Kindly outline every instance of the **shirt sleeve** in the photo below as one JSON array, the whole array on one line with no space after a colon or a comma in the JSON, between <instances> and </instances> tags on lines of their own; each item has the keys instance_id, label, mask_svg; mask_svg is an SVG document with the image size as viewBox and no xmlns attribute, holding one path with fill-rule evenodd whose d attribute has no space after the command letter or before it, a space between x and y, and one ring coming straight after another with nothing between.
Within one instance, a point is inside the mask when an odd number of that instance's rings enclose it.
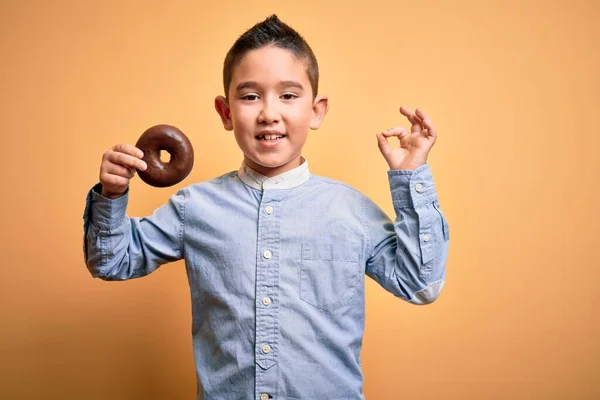
<instances>
[{"instance_id":1,"label":"shirt sleeve","mask_svg":"<svg viewBox=\"0 0 600 400\"><path fill-rule=\"evenodd\" d=\"M366 273L388 291L414 304L427 304L433 302L439 295L445 283L445 268L448 251L449 238L448 223L440 208L437 194L429 165L425 164L414 171L396 170L387 171L396 218L393 223L386 214L368 198L365 199L365 223L367 227L367 242Z\"/></svg>"},{"instance_id":2,"label":"shirt sleeve","mask_svg":"<svg viewBox=\"0 0 600 400\"><path fill-rule=\"evenodd\" d=\"M109 199L101 195L101 185L98 184L88 192L84 214L84 257L86 265L92 276L106 280L123 280L145 276L157 269L160 265L183 258L183 236L186 192L185 188L172 196L168 202L155 210L151 216L140 218L130 218L125 214L128 201L128 191L122 196L116 199Z\"/></svg>"}]
</instances>

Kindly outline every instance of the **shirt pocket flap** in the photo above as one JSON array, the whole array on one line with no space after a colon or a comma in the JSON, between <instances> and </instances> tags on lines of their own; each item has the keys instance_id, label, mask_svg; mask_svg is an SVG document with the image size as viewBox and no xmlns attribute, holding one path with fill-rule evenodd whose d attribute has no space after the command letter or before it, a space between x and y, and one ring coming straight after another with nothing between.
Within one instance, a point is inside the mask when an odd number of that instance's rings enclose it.
<instances>
[{"instance_id":1,"label":"shirt pocket flap","mask_svg":"<svg viewBox=\"0 0 600 400\"><path fill-rule=\"evenodd\" d=\"M302 242L302 260L344 261L349 262L359 262L359 250L358 245L341 244L337 244L317 242Z\"/></svg>"}]
</instances>

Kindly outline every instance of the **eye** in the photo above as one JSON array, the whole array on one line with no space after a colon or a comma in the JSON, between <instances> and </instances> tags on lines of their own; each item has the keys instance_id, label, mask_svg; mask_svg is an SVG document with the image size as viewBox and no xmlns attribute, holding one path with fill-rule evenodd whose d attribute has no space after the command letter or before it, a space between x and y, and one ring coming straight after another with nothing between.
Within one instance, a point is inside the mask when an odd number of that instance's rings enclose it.
<instances>
[{"instance_id":1,"label":"eye","mask_svg":"<svg viewBox=\"0 0 600 400\"><path fill-rule=\"evenodd\" d=\"M292 93L286 93L281 96L284 100L291 100L297 98L298 96Z\"/></svg>"},{"instance_id":2,"label":"eye","mask_svg":"<svg viewBox=\"0 0 600 400\"><path fill-rule=\"evenodd\" d=\"M242 96L241 99L250 101L254 101L258 99L258 95L254 94L249 94Z\"/></svg>"}]
</instances>

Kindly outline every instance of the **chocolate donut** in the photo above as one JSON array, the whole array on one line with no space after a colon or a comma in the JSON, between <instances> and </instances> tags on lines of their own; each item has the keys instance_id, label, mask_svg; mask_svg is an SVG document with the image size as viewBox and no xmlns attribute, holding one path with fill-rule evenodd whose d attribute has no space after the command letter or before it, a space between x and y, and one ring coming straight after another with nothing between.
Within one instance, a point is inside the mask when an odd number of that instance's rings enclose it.
<instances>
[{"instance_id":1,"label":"chocolate donut","mask_svg":"<svg viewBox=\"0 0 600 400\"><path fill-rule=\"evenodd\" d=\"M138 170L138 174L143 181L152 186L159 187L166 187L174 185L180 182L188 176L192 169L194 160L193 148L188 138L177 128L170 125L162 124L151 127L144 132L137 141L136 146L143 151L144 155L143 160L148 165L145 171ZM161 150L167 151L170 155L170 162L165 162L161 161L160 156Z\"/></svg>"}]
</instances>

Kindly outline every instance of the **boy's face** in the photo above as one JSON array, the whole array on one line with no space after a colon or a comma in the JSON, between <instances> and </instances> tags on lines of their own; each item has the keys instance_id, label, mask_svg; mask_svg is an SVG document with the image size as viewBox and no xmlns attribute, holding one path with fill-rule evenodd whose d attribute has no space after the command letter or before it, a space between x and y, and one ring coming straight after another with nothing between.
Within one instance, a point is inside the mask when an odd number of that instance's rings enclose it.
<instances>
[{"instance_id":1,"label":"boy's face","mask_svg":"<svg viewBox=\"0 0 600 400\"><path fill-rule=\"evenodd\" d=\"M309 129L318 129L327 111L328 105L327 98L321 96L314 99L305 64L294 56L290 51L273 46L267 46L247 53L234 69L228 95L229 100L219 95L215 100L215 105L226 130L233 130L237 142L244 154L244 160L249 167L266 176L274 176L292 169L300 165L302 148L305 142Z\"/></svg>"}]
</instances>

